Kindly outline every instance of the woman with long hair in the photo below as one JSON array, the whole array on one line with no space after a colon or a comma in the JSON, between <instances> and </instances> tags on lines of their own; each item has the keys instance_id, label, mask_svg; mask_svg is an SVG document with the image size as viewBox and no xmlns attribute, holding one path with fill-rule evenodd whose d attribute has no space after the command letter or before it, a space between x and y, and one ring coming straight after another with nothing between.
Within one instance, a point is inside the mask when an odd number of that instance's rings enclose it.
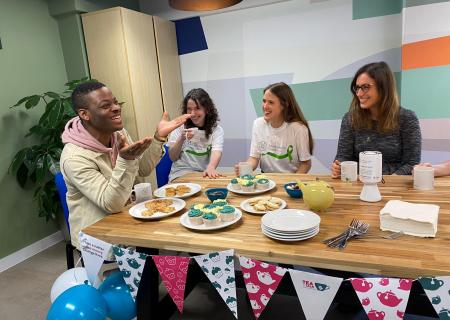
<instances>
[{"instance_id":1,"label":"woman with long hair","mask_svg":"<svg viewBox=\"0 0 450 320\"><path fill-rule=\"evenodd\" d=\"M170 158L173 162L169 178L170 181L183 175L190 172L203 172L204 177L215 178L221 176L216 170L222 155L224 131L218 124L219 118L217 110L214 103L207 92L204 89L198 88L190 90L183 100L181 108L182 114L190 114L191 118L187 120L184 125L172 132L168 140Z\"/></svg>"},{"instance_id":2,"label":"woman with long hair","mask_svg":"<svg viewBox=\"0 0 450 320\"><path fill-rule=\"evenodd\" d=\"M344 116L342 120L336 157L331 169L333 178L339 178L341 173L340 166L341 161L358 161L360 151L381 151L383 161L382 170L383 174L410 175L413 167L420 162L421 154L421 133L418 119L414 112L400 106L396 88L396 84L394 76L388 65L384 62L378 62L365 65L356 72L350 87L353 97L349 110Z\"/></svg>"},{"instance_id":3,"label":"woman with long hair","mask_svg":"<svg viewBox=\"0 0 450 320\"><path fill-rule=\"evenodd\" d=\"M265 88L262 102L263 116L255 120L253 125L250 156L247 161L251 166L253 170L260 166L261 170L266 173L274 172L301 173L307 173L311 167L311 157L313 150L313 140L309 126L296 100L292 90L286 83L281 82L269 85ZM235 167L236 174L239 175L239 165Z\"/></svg>"}]
</instances>

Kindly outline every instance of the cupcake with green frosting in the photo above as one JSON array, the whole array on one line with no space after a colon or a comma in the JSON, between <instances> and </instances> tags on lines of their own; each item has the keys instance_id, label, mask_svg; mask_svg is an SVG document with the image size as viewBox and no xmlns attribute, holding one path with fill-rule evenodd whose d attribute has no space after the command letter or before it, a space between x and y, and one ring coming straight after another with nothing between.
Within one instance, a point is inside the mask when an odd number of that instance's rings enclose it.
<instances>
[{"instance_id":1,"label":"cupcake with green frosting","mask_svg":"<svg viewBox=\"0 0 450 320\"><path fill-rule=\"evenodd\" d=\"M206 213L204 214L202 220L203 218L203 222L207 228L208 227L209 227L218 225L220 222L217 214L210 212L212 213Z\"/></svg>"},{"instance_id":2,"label":"cupcake with green frosting","mask_svg":"<svg viewBox=\"0 0 450 320\"><path fill-rule=\"evenodd\" d=\"M241 179L248 180L253 180L254 178L254 176L250 175L246 174L248 175L245 175L241 176Z\"/></svg>"},{"instance_id":3,"label":"cupcake with green frosting","mask_svg":"<svg viewBox=\"0 0 450 320\"><path fill-rule=\"evenodd\" d=\"M256 189L263 190L267 189L269 186L269 180L264 178L263 178L256 180Z\"/></svg>"},{"instance_id":4,"label":"cupcake with green frosting","mask_svg":"<svg viewBox=\"0 0 450 320\"><path fill-rule=\"evenodd\" d=\"M254 190L254 182L251 180L245 180L245 179L241 181L241 188L243 191L250 192Z\"/></svg>"},{"instance_id":5,"label":"cupcake with green frosting","mask_svg":"<svg viewBox=\"0 0 450 320\"><path fill-rule=\"evenodd\" d=\"M220 211L220 216L222 221L227 222L234 220L236 214L235 207L230 205L225 205Z\"/></svg>"},{"instance_id":6,"label":"cupcake with green frosting","mask_svg":"<svg viewBox=\"0 0 450 320\"><path fill-rule=\"evenodd\" d=\"M189 222L193 225L199 225L203 224L203 217L202 219L203 214L201 210L197 209L191 208L188 213L188 218Z\"/></svg>"},{"instance_id":7,"label":"cupcake with green frosting","mask_svg":"<svg viewBox=\"0 0 450 320\"><path fill-rule=\"evenodd\" d=\"M230 183L231 183L231 188L234 190L241 190L241 185L239 183L239 179L237 178L233 178L235 179L232 179Z\"/></svg>"}]
</instances>

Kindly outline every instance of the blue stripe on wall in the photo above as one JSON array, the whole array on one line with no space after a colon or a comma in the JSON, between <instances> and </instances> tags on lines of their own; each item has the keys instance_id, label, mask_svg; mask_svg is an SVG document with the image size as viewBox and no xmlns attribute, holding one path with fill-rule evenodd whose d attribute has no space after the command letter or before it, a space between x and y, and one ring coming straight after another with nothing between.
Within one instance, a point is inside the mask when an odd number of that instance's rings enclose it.
<instances>
[{"instance_id":1,"label":"blue stripe on wall","mask_svg":"<svg viewBox=\"0 0 450 320\"><path fill-rule=\"evenodd\" d=\"M178 54L181 55L204 50L208 49L208 48L203 28L201 22L200 17L194 17L175 21L176 32L178 48Z\"/></svg>"}]
</instances>

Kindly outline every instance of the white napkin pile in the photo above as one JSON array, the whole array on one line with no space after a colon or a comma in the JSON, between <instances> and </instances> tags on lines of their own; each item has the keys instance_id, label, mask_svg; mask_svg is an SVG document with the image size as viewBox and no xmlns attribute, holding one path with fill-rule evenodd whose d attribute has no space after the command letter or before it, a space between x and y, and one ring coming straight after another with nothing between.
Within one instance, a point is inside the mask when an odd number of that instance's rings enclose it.
<instances>
[{"instance_id":1,"label":"white napkin pile","mask_svg":"<svg viewBox=\"0 0 450 320\"><path fill-rule=\"evenodd\" d=\"M424 237L435 237L437 231L437 227L439 211L439 206L430 204L415 204L397 200L389 200L380 212L380 229L384 231L388 230L391 231L403 231L403 233L415 236Z\"/></svg>"}]
</instances>

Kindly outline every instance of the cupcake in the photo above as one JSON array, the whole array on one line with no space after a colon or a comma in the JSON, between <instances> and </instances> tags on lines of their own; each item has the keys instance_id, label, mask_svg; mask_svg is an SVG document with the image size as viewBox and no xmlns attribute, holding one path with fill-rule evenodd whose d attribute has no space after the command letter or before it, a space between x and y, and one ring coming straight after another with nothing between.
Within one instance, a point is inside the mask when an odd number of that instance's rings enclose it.
<instances>
[{"instance_id":1,"label":"cupcake","mask_svg":"<svg viewBox=\"0 0 450 320\"><path fill-rule=\"evenodd\" d=\"M221 220L225 222L227 222L231 221L235 219L235 207L234 207L230 205L225 205L220 211Z\"/></svg>"},{"instance_id":2,"label":"cupcake","mask_svg":"<svg viewBox=\"0 0 450 320\"><path fill-rule=\"evenodd\" d=\"M189 222L193 225L199 225L203 224L203 217L202 219L203 214L201 210L191 208L188 213L188 218Z\"/></svg>"},{"instance_id":3,"label":"cupcake","mask_svg":"<svg viewBox=\"0 0 450 320\"><path fill-rule=\"evenodd\" d=\"M269 186L269 180L264 178L263 178L256 180L256 189L263 190L268 188Z\"/></svg>"},{"instance_id":4,"label":"cupcake","mask_svg":"<svg viewBox=\"0 0 450 320\"><path fill-rule=\"evenodd\" d=\"M214 213L205 213L203 216L203 222L207 228L208 227L209 227L218 225L220 221L219 220L218 215Z\"/></svg>"},{"instance_id":5,"label":"cupcake","mask_svg":"<svg viewBox=\"0 0 450 320\"><path fill-rule=\"evenodd\" d=\"M229 203L224 199L218 199L213 201L213 205L217 206L218 207L222 207L227 205Z\"/></svg>"},{"instance_id":6,"label":"cupcake","mask_svg":"<svg viewBox=\"0 0 450 320\"><path fill-rule=\"evenodd\" d=\"M192 209L202 210L204 208L205 204L197 203L195 205L194 203L191 207L191 209L194 208Z\"/></svg>"},{"instance_id":7,"label":"cupcake","mask_svg":"<svg viewBox=\"0 0 450 320\"><path fill-rule=\"evenodd\" d=\"M234 190L241 190L241 185L239 184L239 180L236 178L235 178L231 180L231 188Z\"/></svg>"},{"instance_id":8,"label":"cupcake","mask_svg":"<svg viewBox=\"0 0 450 320\"><path fill-rule=\"evenodd\" d=\"M248 175L245 175L241 176L241 179L248 180L253 180L254 178L254 176L250 175L246 174Z\"/></svg>"},{"instance_id":9,"label":"cupcake","mask_svg":"<svg viewBox=\"0 0 450 320\"><path fill-rule=\"evenodd\" d=\"M257 180L262 179L268 179L268 177L263 174L259 174L255 176L256 181Z\"/></svg>"},{"instance_id":10,"label":"cupcake","mask_svg":"<svg viewBox=\"0 0 450 320\"><path fill-rule=\"evenodd\" d=\"M241 183L241 188L243 191L250 192L254 190L254 184L252 180L243 180Z\"/></svg>"}]
</instances>

